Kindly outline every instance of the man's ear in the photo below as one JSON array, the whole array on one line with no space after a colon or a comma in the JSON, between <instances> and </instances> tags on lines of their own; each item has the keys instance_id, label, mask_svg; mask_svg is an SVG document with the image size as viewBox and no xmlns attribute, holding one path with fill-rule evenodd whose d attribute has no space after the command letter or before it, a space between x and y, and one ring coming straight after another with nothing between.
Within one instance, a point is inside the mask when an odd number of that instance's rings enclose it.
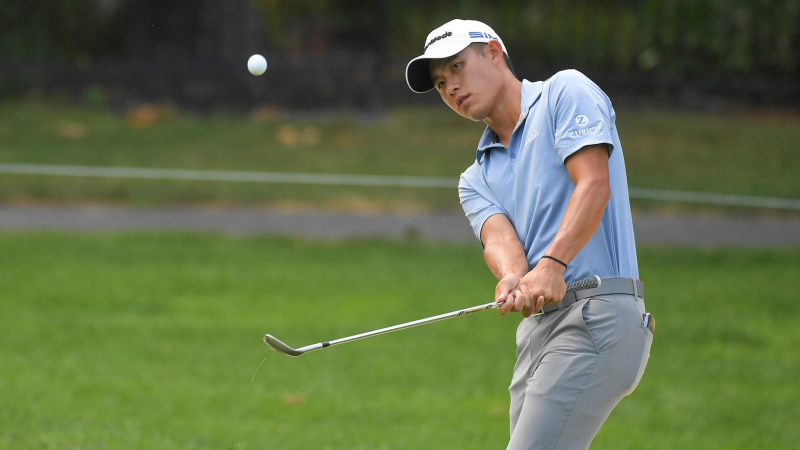
<instances>
[{"instance_id":1,"label":"man's ear","mask_svg":"<svg viewBox=\"0 0 800 450\"><path fill-rule=\"evenodd\" d=\"M490 40L485 47L485 54L487 58L491 61L496 64L504 60L503 56L503 52L501 44L496 40Z\"/></svg>"}]
</instances>

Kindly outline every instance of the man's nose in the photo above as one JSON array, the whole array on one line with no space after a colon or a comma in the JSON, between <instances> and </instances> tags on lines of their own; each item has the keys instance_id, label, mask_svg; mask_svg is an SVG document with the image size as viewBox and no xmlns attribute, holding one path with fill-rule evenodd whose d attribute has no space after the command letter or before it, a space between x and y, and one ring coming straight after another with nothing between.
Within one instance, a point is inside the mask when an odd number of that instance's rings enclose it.
<instances>
[{"instance_id":1,"label":"man's nose","mask_svg":"<svg viewBox=\"0 0 800 450\"><path fill-rule=\"evenodd\" d=\"M454 96L460 88L459 84L455 82L448 82L447 87L447 91L449 95Z\"/></svg>"}]
</instances>

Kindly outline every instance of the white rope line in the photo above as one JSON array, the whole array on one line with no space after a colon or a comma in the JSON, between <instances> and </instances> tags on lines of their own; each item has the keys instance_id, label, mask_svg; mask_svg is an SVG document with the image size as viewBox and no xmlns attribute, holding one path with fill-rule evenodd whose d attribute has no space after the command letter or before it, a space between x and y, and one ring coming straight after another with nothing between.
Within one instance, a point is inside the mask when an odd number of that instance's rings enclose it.
<instances>
[{"instance_id":1,"label":"white rope line","mask_svg":"<svg viewBox=\"0 0 800 450\"><path fill-rule=\"evenodd\" d=\"M247 182L301 184L362 186L383 187L448 188L455 189L459 179L443 177L329 174L240 171L145 168L32 164L0 163L0 174L41 175L169 180ZM800 210L800 200L794 199L688 192L639 188L629 188L629 198L636 199L753 207L779 209Z\"/></svg>"},{"instance_id":2,"label":"white rope line","mask_svg":"<svg viewBox=\"0 0 800 450\"><path fill-rule=\"evenodd\" d=\"M170 180L249 182L302 184L340 185L400 187L455 188L458 180L450 178L399 176L295 173L177 169L109 167L60 165L20 164L0 164L0 173L14 174L72 176L89 177L128 178Z\"/></svg>"},{"instance_id":3,"label":"white rope line","mask_svg":"<svg viewBox=\"0 0 800 450\"><path fill-rule=\"evenodd\" d=\"M800 210L800 200L794 199L748 196L724 194L703 193L649 189L645 188L629 188L629 194L630 198L649 200L657 200L677 202L741 206L778 209Z\"/></svg>"}]
</instances>

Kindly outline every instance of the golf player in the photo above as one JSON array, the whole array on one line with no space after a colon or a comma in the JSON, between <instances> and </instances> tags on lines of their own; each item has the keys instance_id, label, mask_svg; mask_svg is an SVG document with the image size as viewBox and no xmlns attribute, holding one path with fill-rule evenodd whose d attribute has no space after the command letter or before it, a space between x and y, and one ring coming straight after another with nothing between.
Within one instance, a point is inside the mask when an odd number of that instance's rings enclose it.
<instances>
[{"instance_id":1,"label":"golf player","mask_svg":"<svg viewBox=\"0 0 800 450\"><path fill-rule=\"evenodd\" d=\"M487 123L473 163L461 176L458 188L461 205L483 247L486 262L499 281L494 292L502 313L519 312L523 317L516 334L517 359L510 386L510 449L586 449L616 404L636 388L648 360L654 326L653 317L644 311L643 284L639 279L624 160L611 102L600 88L580 72L573 70L560 71L544 82L518 81L501 38L487 25L477 21L454 20L432 31L424 42L424 54L412 60L406 68L407 83L414 92L437 91L446 105L463 117ZM601 287L566 294L566 282L600 275Z\"/></svg>"}]
</instances>

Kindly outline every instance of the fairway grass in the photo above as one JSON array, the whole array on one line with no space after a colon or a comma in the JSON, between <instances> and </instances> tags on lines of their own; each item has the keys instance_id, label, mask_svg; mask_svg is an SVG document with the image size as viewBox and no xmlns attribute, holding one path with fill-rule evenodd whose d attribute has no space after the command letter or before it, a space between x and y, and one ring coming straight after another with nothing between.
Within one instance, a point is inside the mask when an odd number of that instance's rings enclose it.
<instances>
[{"instance_id":1,"label":"fairway grass","mask_svg":"<svg viewBox=\"0 0 800 450\"><path fill-rule=\"evenodd\" d=\"M0 237L0 448L79 449L139 448L274 449L501 449L507 442L508 385L514 361L514 334L519 318L487 312L351 343L293 359L269 350L260 339L270 332L295 348L486 302L492 296L494 281L482 259L480 246L363 240L332 243L270 238L231 238L208 234L104 234L2 233ZM595 439L594 449L795 449L800 441L800 386L800 329L796 325L800 308L800 250L706 250L642 248L638 251L647 304L658 320L651 359L639 388L619 405ZM266 357L262 365L250 392L252 371Z\"/></svg>"},{"instance_id":2,"label":"fairway grass","mask_svg":"<svg viewBox=\"0 0 800 450\"><path fill-rule=\"evenodd\" d=\"M345 112L311 115L254 113L252 117L221 114L198 116L163 108L151 108L153 122L137 122L135 110L127 116L109 111L32 101L0 102L0 163L17 163L160 168L451 177L455 180L474 161L478 140L485 125L465 120L443 107L397 109L381 115L368 116ZM745 112L720 114L649 110L645 111L619 111L616 122L625 155L629 183L631 187L775 197L800 198L800 185L796 180L800 165L795 143L800 141L800 115ZM378 208L459 209L456 189L408 189L249 183L143 180L20 175L1 175L0 180L0 202L42 200L65 202L105 201L146 204L230 202L275 204L282 203ZM651 202L637 202L645 208Z\"/></svg>"}]
</instances>

